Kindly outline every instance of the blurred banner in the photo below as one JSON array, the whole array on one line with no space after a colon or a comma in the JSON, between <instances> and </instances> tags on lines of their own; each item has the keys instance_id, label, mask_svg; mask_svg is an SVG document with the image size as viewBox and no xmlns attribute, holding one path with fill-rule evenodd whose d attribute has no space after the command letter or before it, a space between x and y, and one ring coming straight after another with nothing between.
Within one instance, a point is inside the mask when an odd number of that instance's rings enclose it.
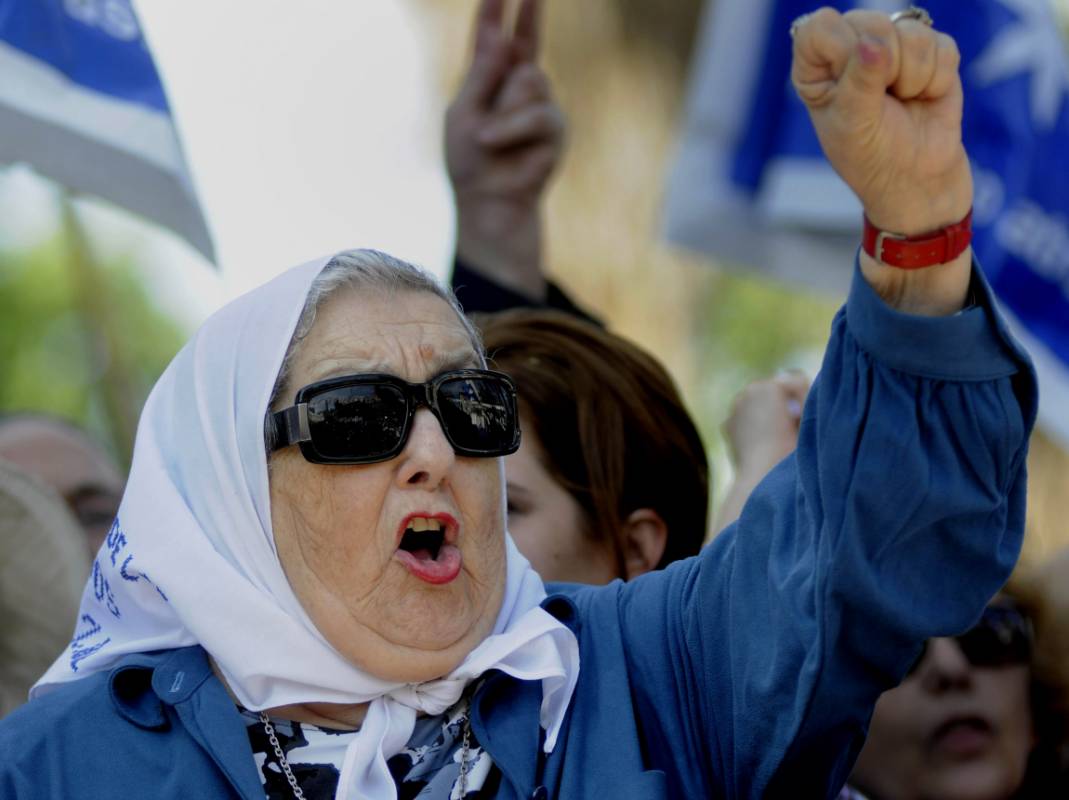
<instances>
[{"instance_id":1,"label":"blurred banner","mask_svg":"<svg viewBox=\"0 0 1069 800\"><path fill-rule=\"evenodd\" d=\"M683 135L666 196L665 227L669 240L769 276L837 293L845 293L861 231L861 208L824 159L805 110L790 84L791 41L787 32L793 19L825 3L845 11L856 6L885 11L901 10L907 4L883 1L822 3L817 0L716 0L706 13L695 58ZM1041 378L1041 423L1069 447L1069 60L1048 0L929 0L924 4L940 29L955 37L961 51L965 99L964 140L973 164L976 189L974 208L974 249L1017 334L1035 359Z\"/></svg>"},{"instance_id":2,"label":"blurred banner","mask_svg":"<svg viewBox=\"0 0 1069 800\"><path fill-rule=\"evenodd\" d=\"M191 183L161 81L129 0L0 0L0 162L24 162L74 191L97 195L173 230L214 263L214 247Z\"/></svg>"}]
</instances>

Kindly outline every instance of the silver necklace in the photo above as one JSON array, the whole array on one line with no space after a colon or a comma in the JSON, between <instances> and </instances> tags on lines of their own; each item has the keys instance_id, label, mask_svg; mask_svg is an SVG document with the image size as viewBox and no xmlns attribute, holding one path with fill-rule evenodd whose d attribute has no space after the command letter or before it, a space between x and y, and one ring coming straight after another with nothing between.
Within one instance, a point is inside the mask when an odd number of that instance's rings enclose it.
<instances>
[{"instance_id":1,"label":"silver necklace","mask_svg":"<svg viewBox=\"0 0 1069 800\"><path fill-rule=\"evenodd\" d=\"M285 754L278 739L273 725L265 712L260 710L259 717L262 725L267 735L280 767L290 786L295 800L306 800ZM471 767L469 758L471 746L470 701L463 712L462 744L460 760L459 789L459 797L463 798L467 792L468 784L468 777Z\"/></svg>"},{"instance_id":2,"label":"silver necklace","mask_svg":"<svg viewBox=\"0 0 1069 800\"><path fill-rule=\"evenodd\" d=\"M276 734L275 730L266 713L262 709L259 713L260 720L272 746L278 762L290 786L296 800L305 800L305 797L290 766Z\"/></svg>"}]
</instances>

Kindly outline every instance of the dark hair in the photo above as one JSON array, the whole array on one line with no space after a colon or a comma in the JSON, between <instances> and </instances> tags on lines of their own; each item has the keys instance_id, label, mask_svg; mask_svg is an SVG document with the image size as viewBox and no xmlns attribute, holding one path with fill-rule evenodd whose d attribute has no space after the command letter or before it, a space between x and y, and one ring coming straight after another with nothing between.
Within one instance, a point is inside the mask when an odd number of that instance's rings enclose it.
<instances>
[{"instance_id":1,"label":"dark hair","mask_svg":"<svg viewBox=\"0 0 1069 800\"><path fill-rule=\"evenodd\" d=\"M698 552L705 538L708 507L709 469L701 439L670 376L656 359L625 339L571 315L546 310L518 309L476 317L491 364L512 376L517 385L521 412L541 447L547 472L584 508L591 537L613 540L622 576L623 570L622 527L628 515L638 508L652 508L665 520L668 530L666 547L658 568Z\"/></svg>"},{"instance_id":2,"label":"dark hair","mask_svg":"<svg viewBox=\"0 0 1069 800\"><path fill-rule=\"evenodd\" d=\"M1037 742L1030 756L1025 780L1017 796L1030 798L1065 797L1069 787L1069 685L1064 660L1066 653L1066 621L1050 597L1052 588L1032 571L1020 570L1001 590L1033 623L1035 635L1030 670L1030 690L1033 728ZM1050 571L1055 578L1065 580L1056 561Z\"/></svg>"}]
</instances>

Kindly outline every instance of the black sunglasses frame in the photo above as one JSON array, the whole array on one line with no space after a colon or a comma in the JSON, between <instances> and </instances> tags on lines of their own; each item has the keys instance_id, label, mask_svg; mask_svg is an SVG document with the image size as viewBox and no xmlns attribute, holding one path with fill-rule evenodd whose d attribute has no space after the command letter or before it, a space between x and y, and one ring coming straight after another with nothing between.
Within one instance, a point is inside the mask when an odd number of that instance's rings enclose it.
<instances>
[{"instance_id":1,"label":"black sunglasses frame","mask_svg":"<svg viewBox=\"0 0 1069 800\"><path fill-rule=\"evenodd\" d=\"M1030 663L1034 646L1034 630L1030 617L1015 604L997 604L986 607L978 623L963 633L952 638L970 664L976 667L997 667ZM989 642L983 638L992 635L998 638L997 645L1000 649L995 657L980 655L983 649ZM927 654L928 646L927 640L906 676L914 674Z\"/></svg>"},{"instance_id":2,"label":"black sunglasses frame","mask_svg":"<svg viewBox=\"0 0 1069 800\"><path fill-rule=\"evenodd\" d=\"M428 408L438 421L445 437L457 455L467 457L498 457L513 453L519 448L520 440L516 388L511 378L504 373L482 369L461 369L442 373L423 383L411 383L393 375L382 373L366 373L330 378L304 386L297 392L294 405L268 415L266 420L268 451L272 452L297 443L303 456L309 463L339 465L361 465L388 461L402 452L408 440L416 411L422 406ZM331 456L317 450L308 419L308 403L321 393L351 386L377 386L391 386L400 391L405 401L406 414L398 441L387 451L366 456ZM456 442L439 408L439 394L442 384L457 380L490 380L505 389L504 397L512 427L512 439L500 447L481 449L466 447Z\"/></svg>"}]
</instances>

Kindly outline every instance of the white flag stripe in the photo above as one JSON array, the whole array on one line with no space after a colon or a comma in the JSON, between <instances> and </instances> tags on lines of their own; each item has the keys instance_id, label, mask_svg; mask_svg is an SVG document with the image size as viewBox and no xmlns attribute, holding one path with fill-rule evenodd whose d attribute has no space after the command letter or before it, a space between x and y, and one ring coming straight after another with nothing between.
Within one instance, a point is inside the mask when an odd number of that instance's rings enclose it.
<instances>
[{"instance_id":1,"label":"white flag stripe","mask_svg":"<svg viewBox=\"0 0 1069 800\"><path fill-rule=\"evenodd\" d=\"M196 247L211 263L215 261L214 246L191 185L171 118L165 113L134 103L121 101L73 83L52 66L0 41L0 131L0 163L22 162L75 191L96 195L171 229Z\"/></svg>"},{"instance_id":2,"label":"white flag stripe","mask_svg":"<svg viewBox=\"0 0 1069 800\"><path fill-rule=\"evenodd\" d=\"M852 234L855 240L860 236L863 209L859 201L842 179L824 164L816 163L811 159L790 158L784 157L769 164L762 179L762 187L756 201L764 216L774 224L788 226L799 225L818 233L824 232Z\"/></svg>"},{"instance_id":3,"label":"white flag stripe","mask_svg":"<svg viewBox=\"0 0 1069 800\"><path fill-rule=\"evenodd\" d=\"M75 130L87 138L98 140L101 144L124 150L132 156L163 169L185 168L171 121L166 114L148 107L117 100L105 94L81 87L46 63L0 41L0 74L5 77L0 83L0 104L13 108L44 123ZM0 159L21 152L8 141L6 135L0 138Z\"/></svg>"}]
</instances>

